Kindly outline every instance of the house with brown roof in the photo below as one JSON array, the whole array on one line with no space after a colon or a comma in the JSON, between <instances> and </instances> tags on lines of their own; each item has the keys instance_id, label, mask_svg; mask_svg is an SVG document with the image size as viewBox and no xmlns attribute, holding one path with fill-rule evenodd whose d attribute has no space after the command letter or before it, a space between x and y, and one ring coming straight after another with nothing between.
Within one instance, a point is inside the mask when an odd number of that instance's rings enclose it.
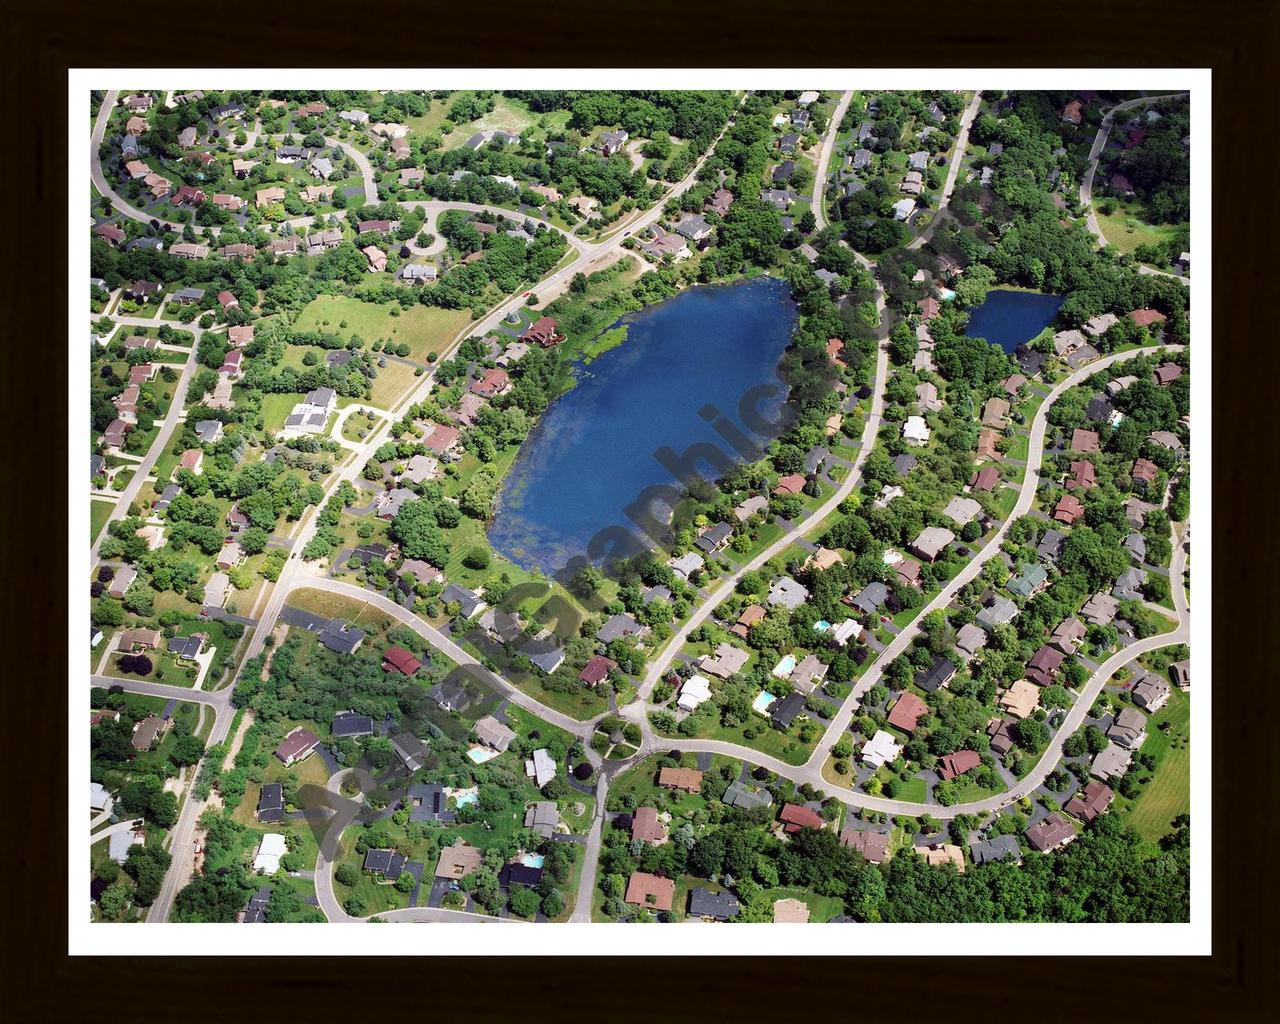
<instances>
[{"instance_id":1,"label":"house with brown roof","mask_svg":"<svg viewBox=\"0 0 1280 1024\"><path fill-rule=\"evenodd\" d=\"M1053 519L1066 525L1071 525L1084 513L1084 508L1079 499L1072 495L1067 494L1060 499L1055 506L1053 513Z\"/></svg>"},{"instance_id":2,"label":"house with brown roof","mask_svg":"<svg viewBox=\"0 0 1280 1024\"><path fill-rule=\"evenodd\" d=\"M766 609L756 604L751 604L743 611L734 625L730 628L730 632L744 639L747 637L748 631L766 617Z\"/></svg>"},{"instance_id":3,"label":"house with brown roof","mask_svg":"<svg viewBox=\"0 0 1280 1024\"><path fill-rule=\"evenodd\" d=\"M1065 105L1061 115L1061 120L1066 123L1078 126L1082 123L1083 119L1082 102L1078 99L1073 99Z\"/></svg>"},{"instance_id":4,"label":"house with brown roof","mask_svg":"<svg viewBox=\"0 0 1280 1024\"><path fill-rule=\"evenodd\" d=\"M962 750L944 755L939 759L939 766L938 773L941 779L949 781L981 766L981 757L975 750Z\"/></svg>"},{"instance_id":5,"label":"house with brown roof","mask_svg":"<svg viewBox=\"0 0 1280 1024\"><path fill-rule=\"evenodd\" d=\"M483 851L479 848L460 842L442 849L435 871L435 877L448 879L456 881L467 877L479 869L483 862Z\"/></svg>"},{"instance_id":6,"label":"house with brown roof","mask_svg":"<svg viewBox=\"0 0 1280 1024\"><path fill-rule=\"evenodd\" d=\"M544 348L551 347L564 341L564 335L558 331L558 325L556 319L552 317L542 316L520 335L520 340L530 344L535 343Z\"/></svg>"},{"instance_id":7,"label":"house with brown roof","mask_svg":"<svg viewBox=\"0 0 1280 1024\"><path fill-rule=\"evenodd\" d=\"M1055 629L1050 637L1049 643L1065 654L1072 654L1077 650L1083 641L1086 633L1086 627L1077 619L1072 617L1063 620Z\"/></svg>"},{"instance_id":8,"label":"house with brown roof","mask_svg":"<svg viewBox=\"0 0 1280 1024\"><path fill-rule=\"evenodd\" d=\"M1114 792L1101 781L1091 780L1069 800L1064 809L1069 814L1088 823L1107 810L1114 798Z\"/></svg>"},{"instance_id":9,"label":"house with brown roof","mask_svg":"<svg viewBox=\"0 0 1280 1024\"><path fill-rule=\"evenodd\" d=\"M168 728L170 724L170 720L154 715L149 715L135 725L132 740L132 745L136 751L144 751L149 750L158 737L162 735Z\"/></svg>"},{"instance_id":10,"label":"house with brown roof","mask_svg":"<svg viewBox=\"0 0 1280 1024\"><path fill-rule=\"evenodd\" d=\"M301 727L297 727L290 732L273 753L288 767L303 760L311 754L320 743L320 739L308 729Z\"/></svg>"},{"instance_id":11,"label":"house with brown roof","mask_svg":"<svg viewBox=\"0 0 1280 1024\"><path fill-rule=\"evenodd\" d=\"M653 845L660 845L666 842L668 837L667 827L659 817L656 809L652 807L638 807L633 813L632 818L631 837L633 841L638 841Z\"/></svg>"},{"instance_id":12,"label":"house with brown roof","mask_svg":"<svg viewBox=\"0 0 1280 1024\"><path fill-rule=\"evenodd\" d=\"M976 462L1003 460L1003 455L998 451L997 446L1002 436L997 430L985 428L979 432L976 456Z\"/></svg>"},{"instance_id":13,"label":"house with brown roof","mask_svg":"<svg viewBox=\"0 0 1280 1024\"><path fill-rule=\"evenodd\" d=\"M1140 481L1147 484L1154 483L1159 473L1159 467L1145 458L1140 457L1135 461L1130 475L1134 481Z\"/></svg>"},{"instance_id":14,"label":"house with brown roof","mask_svg":"<svg viewBox=\"0 0 1280 1024\"><path fill-rule=\"evenodd\" d=\"M1073 432L1070 444L1072 450L1082 453L1091 453L1100 451L1099 435L1094 431L1080 428L1076 428Z\"/></svg>"},{"instance_id":15,"label":"house with brown roof","mask_svg":"<svg viewBox=\"0 0 1280 1024\"><path fill-rule=\"evenodd\" d=\"M798 472L780 477L778 482L773 491L775 495L789 496L801 493L806 481L806 477Z\"/></svg>"},{"instance_id":16,"label":"house with brown roof","mask_svg":"<svg viewBox=\"0 0 1280 1024\"><path fill-rule=\"evenodd\" d=\"M1052 684L1060 668L1065 655L1061 650L1054 646L1044 645L1036 651L1027 664L1026 675L1028 680L1040 686L1048 686Z\"/></svg>"},{"instance_id":17,"label":"house with brown roof","mask_svg":"<svg viewBox=\"0 0 1280 1024\"><path fill-rule=\"evenodd\" d=\"M395 671L406 676L414 676L422 666L422 662L410 652L399 646L391 646L384 652L382 667L384 671Z\"/></svg>"},{"instance_id":18,"label":"house with brown roof","mask_svg":"<svg viewBox=\"0 0 1280 1024\"><path fill-rule=\"evenodd\" d=\"M783 831L788 834L793 834L806 828L820 830L825 826L826 822L818 813L809 808L797 804L787 803L782 808L779 814L779 820L783 827Z\"/></svg>"},{"instance_id":19,"label":"house with brown roof","mask_svg":"<svg viewBox=\"0 0 1280 1024\"><path fill-rule=\"evenodd\" d=\"M507 393L514 386L505 370L496 367L485 370L483 375L471 385L470 392L485 398L493 398Z\"/></svg>"},{"instance_id":20,"label":"house with brown roof","mask_svg":"<svg viewBox=\"0 0 1280 1024\"><path fill-rule=\"evenodd\" d=\"M970 480L969 485L971 491L991 492L1001 479L999 471L993 467L987 467L974 473Z\"/></svg>"},{"instance_id":21,"label":"house with brown roof","mask_svg":"<svg viewBox=\"0 0 1280 1024\"><path fill-rule=\"evenodd\" d=\"M1060 813L1055 812L1026 830L1024 834L1032 848L1043 854L1065 847L1077 837L1075 831Z\"/></svg>"},{"instance_id":22,"label":"house with brown roof","mask_svg":"<svg viewBox=\"0 0 1280 1024\"><path fill-rule=\"evenodd\" d=\"M617 669L617 663L611 659L601 655L595 655L589 659L577 678L590 687L594 687L607 678L611 672Z\"/></svg>"},{"instance_id":23,"label":"house with brown roof","mask_svg":"<svg viewBox=\"0 0 1280 1024\"><path fill-rule=\"evenodd\" d=\"M1078 460L1070 463L1069 468L1070 475L1065 482L1065 486L1072 488L1091 489L1097 485L1096 470L1093 464L1086 460Z\"/></svg>"},{"instance_id":24,"label":"house with brown roof","mask_svg":"<svg viewBox=\"0 0 1280 1024\"><path fill-rule=\"evenodd\" d=\"M1171 362L1167 362L1159 365L1154 372L1153 377L1155 383L1159 386L1166 386L1182 376L1183 369L1179 364Z\"/></svg>"},{"instance_id":25,"label":"house with brown roof","mask_svg":"<svg viewBox=\"0 0 1280 1024\"><path fill-rule=\"evenodd\" d=\"M887 859L891 837L888 833L865 829L859 829L848 827L840 834L840 841L843 846L852 848L862 855L869 863L878 864Z\"/></svg>"},{"instance_id":26,"label":"house with brown roof","mask_svg":"<svg viewBox=\"0 0 1280 1024\"><path fill-rule=\"evenodd\" d=\"M1143 308L1131 311L1128 315L1129 319L1139 327L1148 327L1154 324L1162 324L1166 322L1166 316L1158 310L1150 308Z\"/></svg>"},{"instance_id":27,"label":"house with brown roof","mask_svg":"<svg viewBox=\"0 0 1280 1024\"><path fill-rule=\"evenodd\" d=\"M929 707L918 695L906 690L897 700L887 716L887 723L891 726L907 733L913 733L917 727L920 719L929 714Z\"/></svg>"},{"instance_id":28,"label":"house with brown roof","mask_svg":"<svg viewBox=\"0 0 1280 1024\"><path fill-rule=\"evenodd\" d=\"M675 886L674 880L664 878L644 872L635 872L630 876L624 898L625 903L650 910L663 911L671 911Z\"/></svg>"},{"instance_id":29,"label":"house with brown roof","mask_svg":"<svg viewBox=\"0 0 1280 1024\"><path fill-rule=\"evenodd\" d=\"M658 782L659 787L694 793L700 793L704 773L689 768L662 766L659 773Z\"/></svg>"},{"instance_id":30,"label":"house with brown roof","mask_svg":"<svg viewBox=\"0 0 1280 1024\"><path fill-rule=\"evenodd\" d=\"M1009 402L1005 399L997 397L989 398L983 407L982 424L987 427L995 429L1002 429L1007 419L1010 407Z\"/></svg>"}]
</instances>

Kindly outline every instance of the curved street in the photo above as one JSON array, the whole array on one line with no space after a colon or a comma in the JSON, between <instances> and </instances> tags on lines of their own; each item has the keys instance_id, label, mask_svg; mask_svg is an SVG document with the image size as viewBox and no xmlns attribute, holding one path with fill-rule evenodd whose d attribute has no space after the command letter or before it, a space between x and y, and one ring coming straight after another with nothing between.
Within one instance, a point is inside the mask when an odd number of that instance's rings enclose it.
<instances>
[{"instance_id":1,"label":"curved street","mask_svg":"<svg viewBox=\"0 0 1280 1024\"><path fill-rule=\"evenodd\" d=\"M1111 244L1104 235L1098 222L1092 200L1092 191L1096 172L1113 126L1115 115L1149 103L1186 96L1186 92L1141 97L1119 104L1109 109L1102 119L1089 152L1089 166L1081 182L1078 201L1085 212L1086 225L1103 248ZM1141 265L1138 272L1146 275L1166 277L1180 282L1185 286L1189 286L1189 278Z\"/></svg>"},{"instance_id":2,"label":"curved street","mask_svg":"<svg viewBox=\"0 0 1280 1024\"><path fill-rule=\"evenodd\" d=\"M611 763L599 772L594 816L584 849L585 860L571 921L589 921L610 781L658 749L721 753L766 767L784 777L831 792L850 808L911 815L942 810L938 804L889 800L837 788L821 773L831 745L848 727L862 697L881 677L884 667L911 645L927 613L946 606L998 551L1011 523L1030 510L1038 486L1049 408L1068 389L1113 363L1160 350L1179 351L1183 346L1169 345L1114 354L1085 365L1058 384L1037 410L1031 427L1027 467L1013 511L961 572L882 651L840 707L806 763L796 767L733 742L655 738L647 716L647 698L691 633L707 620L743 574L754 570L820 528L860 483L863 463L879 434L890 372L884 290L876 279L876 305L881 315L872 398L857 455L845 479L816 510L742 567L715 583L704 601L647 668L636 699L620 712L640 725L644 741L631 760ZM603 715L582 722L544 705L483 665L443 632L379 593L321 575L318 566L304 564L298 554L315 534L323 500L303 515L293 534L293 551L276 585L259 600L258 623L242 653L241 662L260 654L291 591L310 587L365 602L412 629L457 664L481 669L515 704L585 740ZM947 816L994 811L1035 790L1058 762L1063 741L1077 728L1099 692L1118 670L1139 655L1189 638L1189 614L1182 586L1172 586L1177 629L1137 642L1113 655L1092 674L1050 745L1029 774L1010 789L980 801L945 808ZM714 141L687 176L664 195L662 202L620 224L600 241L591 244L562 231L577 257L529 288L543 305L567 286L577 272L588 273L620 256L624 239L659 220L667 203L697 183L697 173L714 147ZM189 794L168 842L175 858L147 920L166 920L177 892L191 876L198 818L206 803ZM362 444L344 443L351 455L325 488L326 501L341 483L355 480L372 454L388 439L396 417L428 395L436 373L432 367L392 409L379 411L386 418ZM225 741L233 717L232 686L214 693L95 675L90 683L202 704L216 711L209 746ZM122 518L182 417L182 397L195 369L200 329L183 325L196 335L169 411L156 438L108 520ZM814 188L814 212L820 228L826 225L823 190L840 122L853 95L844 92L824 136ZM496 328L510 311L525 308L527 291L519 291L461 331L442 351L439 366L467 338ZM95 123L93 181L123 215L148 222L153 219L127 204L105 184L96 150L117 94L109 92ZM330 921L357 922L338 903L332 888L332 867L321 854L315 870L317 901ZM487 916L433 908L414 908L377 915L383 921L495 921ZM975 94L963 117L935 226L951 196L981 93ZM445 209L487 210L507 217L524 216L502 208L460 203L412 200L401 205L425 208L432 228ZM350 154L362 173L367 201L377 202L376 175L366 156L339 140L325 140ZM1169 579L1180 582L1186 558L1185 546L1175 543ZM1090 187L1106 134L1101 129L1081 201ZM1112 116L1127 105L1110 110L1103 125L1109 131ZM909 247L918 248L932 232L928 230ZM860 254L855 254L863 268L876 269ZM99 544L93 544L92 561L97 565ZM131 317L116 320L133 326Z\"/></svg>"},{"instance_id":3,"label":"curved street","mask_svg":"<svg viewBox=\"0 0 1280 1024\"><path fill-rule=\"evenodd\" d=\"M182 366L169 408L159 427L157 435L140 462L133 466L133 476L117 497L115 505L90 548L90 569L96 569L100 562L100 545L110 523L125 518L131 505L147 479L160 455L165 451L178 425L185 417L185 399L188 388L196 372L199 345L203 332L195 323L178 327L193 334L193 340L188 358ZM112 318L119 326L157 327L156 319L116 316ZM173 364L160 364L172 368Z\"/></svg>"}]
</instances>

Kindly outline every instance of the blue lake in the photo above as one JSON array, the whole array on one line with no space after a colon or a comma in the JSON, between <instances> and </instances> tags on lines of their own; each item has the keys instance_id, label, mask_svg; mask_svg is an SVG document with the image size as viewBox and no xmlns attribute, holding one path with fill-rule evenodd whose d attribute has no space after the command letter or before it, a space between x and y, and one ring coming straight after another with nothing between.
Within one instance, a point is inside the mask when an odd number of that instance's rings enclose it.
<instances>
[{"instance_id":1,"label":"blue lake","mask_svg":"<svg viewBox=\"0 0 1280 1024\"><path fill-rule=\"evenodd\" d=\"M579 555L598 563L605 552L595 553L588 546L601 530L614 525L641 534L623 510L637 501L646 487L674 484L676 477L655 455L664 446L681 455L694 444L710 443L735 462L743 461L698 412L709 404L740 431L739 402L756 386L773 385L777 393L758 403L762 417L773 419L785 399L777 367L798 316L786 282L770 277L728 285L697 287L619 320L628 327L627 341L584 366L575 366L576 386L552 404L528 436L503 486L488 537L495 548L520 566L552 575ZM700 464L696 471L706 477L716 475Z\"/></svg>"},{"instance_id":2,"label":"blue lake","mask_svg":"<svg viewBox=\"0 0 1280 1024\"><path fill-rule=\"evenodd\" d=\"M987 295L983 303L970 311L965 334L971 337L980 337L998 345L1011 354L1020 345L1033 339L1051 324L1065 298L1050 294L1005 290L991 290Z\"/></svg>"}]
</instances>

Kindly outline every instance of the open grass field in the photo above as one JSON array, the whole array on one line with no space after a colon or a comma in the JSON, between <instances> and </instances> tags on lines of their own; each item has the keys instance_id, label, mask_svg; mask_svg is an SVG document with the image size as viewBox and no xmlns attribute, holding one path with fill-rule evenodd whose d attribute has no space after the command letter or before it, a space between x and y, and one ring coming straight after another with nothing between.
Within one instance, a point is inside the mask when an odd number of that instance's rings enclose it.
<instances>
[{"instance_id":1,"label":"open grass field","mask_svg":"<svg viewBox=\"0 0 1280 1024\"><path fill-rule=\"evenodd\" d=\"M90 512L91 542L96 539L104 527L110 514L114 507L114 503L106 500L90 500Z\"/></svg>"},{"instance_id":2,"label":"open grass field","mask_svg":"<svg viewBox=\"0 0 1280 1024\"><path fill-rule=\"evenodd\" d=\"M390 315L393 308L399 312L398 305L388 304L382 305L367 303L346 296L318 296L302 310L295 325L298 331L315 330L338 334L344 338L356 333L368 344L380 339L408 344L410 348L409 358L425 362L429 353L442 351L471 321L470 310L446 310L417 305L397 316Z\"/></svg>"},{"instance_id":3,"label":"open grass field","mask_svg":"<svg viewBox=\"0 0 1280 1024\"><path fill-rule=\"evenodd\" d=\"M1148 737L1141 752L1153 754L1158 761L1152 780L1134 802L1129 812L1131 824L1145 840L1154 841L1166 834L1174 817L1188 812L1190 808L1189 788L1190 784L1190 696L1175 687L1166 706L1150 718L1148 724ZM1160 726L1167 723L1169 727L1162 732Z\"/></svg>"},{"instance_id":4,"label":"open grass field","mask_svg":"<svg viewBox=\"0 0 1280 1024\"><path fill-rule=\"evenodd\" d=\"M1146 223L1142 218L1143 211L1141 202L1108 199L1094 202L1095 212L1099 226L1108 242L1122 253L1132 252L1137 246L1145 244L1162 244L1172 239L1178 230L1178 225L1154 225ZM1109 215L1103 215L1101 202L1115 203L1115 211Z\"/></svg>"},{"instance_id":5,"label":"open grass field","mask_svg":"<svg viewBox=\"0 0 1280 1024\"><path fill-rule=\"evenodd\" d=\"M388 359L386 367L378 367L378 375L373 384L371 396L372 403L379 408L394 409L411 391L419 379L415 374L415 367L399 361Z\"/></svg>"}]
</instances>

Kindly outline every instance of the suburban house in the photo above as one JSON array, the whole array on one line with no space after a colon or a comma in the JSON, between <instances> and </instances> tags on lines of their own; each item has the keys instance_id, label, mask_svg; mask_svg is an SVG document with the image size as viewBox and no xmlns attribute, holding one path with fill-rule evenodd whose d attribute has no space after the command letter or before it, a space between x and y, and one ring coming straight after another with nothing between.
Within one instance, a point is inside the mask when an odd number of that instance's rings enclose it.
<instances>
[{"instance_id":1,"label":"suburban house","mask_svg":"<svg viewBox=\"0 0 1280 1024\"><path fill-rule=\"evenodd\" d=\"M1129 750L1139 750L1146 738L1146 716L1136 708L1126 707L1118 713L1106 734L1114 742Z\"/></svg>"},{"instance_id":2,"label":"suburban house","mask_svg":"<svg viewBox=\"0 0 1280 1024\"><path fill-rule=\"evenodd\" d=\"M883 730L878 730L862 747L859 756L862 763L876 769L896 760L901 753L902 745L897 743L891 734Z\"/></svg>"},{"instance_id":3,"label":"suburban house","mask_svg":"<svg viewBox=\"0 0 1280 1024\"><path fill-rule=\"evenodd\" d=\"M1066 846L1076 838L1075 830L1060 813L1055 812L1030 827L1024 833L1029 844L1037 851L1043 853L1051 852Z\"/></svg>"},{"instance_id":4,"label":"suburban house","mask_svg":"<svg viewBox=\"0 0 1280 1024\"><path fill-rule=\"evenodd\" d=\"M473 730L479 742L499 752L505 752L516 735L514 731L491 715L487 715L476 721Z\"/></svg>"},{"instance_id":5,"label":"suburban house","mask_svg":"<svg viewBox=\"0 0 1280 1024\"><path fill-rule=\"evenodd\" d=\"M664 766L659 770L658 783L660 787L682 791L695 794L701 791L703 776L703 772L691 769Z\"/></svg>"},{"instance_id":6,"label":"suburban house","mask_svg":"<svg viewBox=\"0 0 1280 1024\"><path fill-rule=\"evenodd\" d=\"M1045 645L1036 651L1028 663L1026 669L1026 678L1037 685L1042 686L1048 686L1052 684L1059 670L1064 657L1063 651L1053 646Z\"/></svg>"},{"instance_id":7,"label":"suburban house","mask_svg":"<svg viewBox=\"0 0 1280 1024\"><path fill-rule=\"evenodd\" d=\"M954 677L957 670L955 664L946 657L936 656L928 669L916 673L914 680L915 685L927 692L933 693L947 686Z\"/></svg>"},{"instance_id":8,"label":"suburban house","mask_svg":"<svg viewBox=\"0 0 1280 1024\"><path fill-rule=\"evenodd\" d=\"M727 643L718 644L713 655L705 655L697 662L699 670L717 678L726 679L740 671L745 667L750 658L749 654Z\"/></svg>"},{"instance_id":9,"label":"suburban house","mask_svg":"<svg viewBox=\"0 0 1280 1024\"><path fill-rule=\"evenodd\" d=\"M435 873L435 877L457 881L468 876L480 868L483 862L483 849L460 842L442 849Z\"/></svg>"},{"instance_id":10,"label":"suburban house","mask_svg":"<svg viewBox=\"0 0 1280 1024\"><path fill-rule=\"evenodd\" d=\"M1101 781L1091 780L1082 787L1067 803L1064 808L1067 813L1087 823L1092 821L1099 815L1105 812L1114 799L1114 792Z\"/></svg>"},{"instance_id":11,"label":"suburban house","mask_svg":"<svg viewBox=\"0 0 1280 1024\"><path fill-rule=\"evenodd\" d=\"M955 535L951 531L941 527L926 527L907 547L914 555L931 563L936 561L939 556L955 539Z\"/></svg>"},{"instance_id":12,"label":"suburban house","mask_svg":"<svg viewBox=\"0 0 1280 1024\"><path fill-rule=\"evenodd\" d=\"M969 847L970 857L974 864L978 865L1001 860L1011 860L1016 864L1020 864L1022 860L1021 848L1016 837L1011 835L998 835L985 840L974 841Z\"/></svg>"},{"instance_id":13,"label":"suburban house","mask_svg":"<svg viewBox=\"0 0 1280 1024\"><path fill-rule=\"evenodd\" d=\"M291 731L274 751L275 756L281 760L285 767L289 767L303 760L311 754L320 743L320 739L308 729L301 727L297 727Z\"/></svg>"},{"instance_id":14,"label":"suburban house","mask_svg":"<svg viewBox=\"0 0 1280 1024\"><path fill-rule=\"evenodd\" d=\"M1153 675L1147 674L1132 687L1131 694L1134 704L1149 713L1153 713L1163 708L1169 699L1171 691L1168 683Z\"/></svg>"},{"instance_id":15,"label":"suburban house","mask_svg":"<svg viewBox=\"0 0 1280 1024\"><path fill-rule=\"evenodd\" d=\"M781 809L778 820L782 824L784 833L793 834L806 828L821 830L826 823L822 816L808 807L791 803L785 803Z\"/></svg>"},{"instance_id":16,"label":"suburban house","mask_svg":"<svg viewBox=\"0 0 1280 1024\"><path fill-rule=\"evenodd\" d=\"M909 691L904 691L888 714L887 723L891 726L904 732L913 733L921 718L929 715L929 708L921 698Z\"/></svg>"},{"instance_id":17,"label":"suburban house","mask_svg":"<svg viewBox=\"0 0 1280 1024\"><path fill-rule=\"evenodd\" d=\"M268 823L280 822L284 820L284 805L282 783L265 783L261 786L259 799L256 810L256 817L259 822Z\"/></svg>"},{"instance_id":18,"label":"suburban house","mask_svg":"<svg viewBox=\"0 0 1280 1024\"><path fill-rule=\"evenodd\" d=\"M423 663L410 652L398 646L392 646L385 651L383 656L382 667L384 671L396 671L405 676L414 676L420 669Z\"/></svg>"},{"instance_id":19,"label":"suburban house","mask_svg":"<svg viewBox=\"0 0 1280 1024\"><path fill-rule=\"evenodd\" d=\"M675 884L673 880L642 872L635 872L630 876L624 898L625 903L651 910L670 912L674 896Z\"/></svg>"},{"instance_id":20,"label":"suburban house","mask_svg":"<svg viewBox=\"0 0 1280 1024\"><path fill-rule=\"evenodd\" d=\"M1039 689L1032 683L1025 679L1021 679L1014 682L998 699L999 706L1012 716L1020 720L1031 714L1039 704Z\"/></svg>"},{"instance_id":21,"label":"suburban house","mask_svg":"<svg viewBox=\"0 0 1280 1024\"><path fill-rule=\"evenodd\" d=\"M878 864L888 858L891 837L889 833L868 829L861 829L846 827L839 837L842 845L854 849L864 857L869 863Z\"/></svg>"},{"instance_id":22,"label":"suburban house","mask_svg":"<svg viewBox=\"0 0 1280 1024\"><path fill-rule=\"evenodd\" d=\"M703 887L695 887L690 891L689 908L689 916L703 920L726 921L737 915L740 909L738 901L731 892L714 892Z\"/></svg>"},{"instance_id":23,"label":"suburban house","mask_svg":"<svg viewBox=\"0 0 1280 1024\"><path fill-rule=\"evenodd\" d=\"M642 806L635 809L632 817L631 834L632 841L638 841L652 845L660 845L668 840L668 833L665 823L660 819L656 808Z\"/></svg>"}]
</instances>

